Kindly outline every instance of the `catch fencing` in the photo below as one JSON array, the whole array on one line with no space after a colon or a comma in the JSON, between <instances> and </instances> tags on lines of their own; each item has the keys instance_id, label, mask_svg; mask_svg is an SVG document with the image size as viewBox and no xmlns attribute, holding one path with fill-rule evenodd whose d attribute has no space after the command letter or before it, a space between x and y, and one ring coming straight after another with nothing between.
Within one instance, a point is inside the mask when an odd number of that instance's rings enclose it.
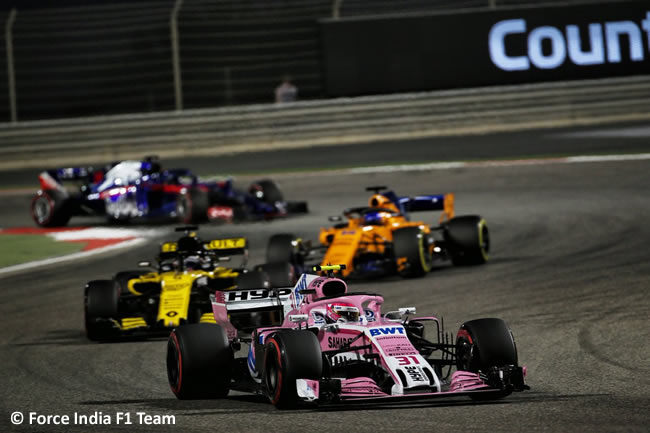
<instances>
[{"instance_id":1,"label":"catch fencing","mask_svg":"<svg viewBox=\"0 0 650 433\"><path fill-rule=\"evenodd\" d=\"M297 85L301 99L315 99L327 96L323 75L322 50L318 20L324 18L341 18L392 13L505 8L523 4L541 6L539 2L532 0L261 0L151 0L129 1L87 0L60 0L56 2L33 0L8 0L15 7L0 10L0 115L0 122L138 112L153 112L267 102L273 101L273 90L283 75L290 74ZM575 0L561 4L582 2Z\"/></svg>"}]
</instances>

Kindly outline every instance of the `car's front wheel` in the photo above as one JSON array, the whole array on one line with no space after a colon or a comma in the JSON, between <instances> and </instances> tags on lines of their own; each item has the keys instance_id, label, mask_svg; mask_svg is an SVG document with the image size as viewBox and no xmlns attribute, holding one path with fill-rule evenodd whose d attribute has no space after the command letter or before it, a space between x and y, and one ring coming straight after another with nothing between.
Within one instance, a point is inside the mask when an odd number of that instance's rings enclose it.
<instances>
[{"instance_id":1,"label":"car's front wheel","mask_svg":"<svg viewBox=\"0 0 650 433\"><path fill-rule=\"evenodd\" d=\"M397 270L400 276L407 277L417 277L422 276L431 270L432 264L432 259L425 241L425 234L417 227L406 227L393 231L393 247Z\"/></svg>"},{"instance_id":2,"label":"car's front wheel","mask_svg":"<svg viewBox=\"0 0 650 433\"><path fill-rule=\"evenodd\" d=\"M456 345L456 359L457 369L477 373L488 373L491 368L500 368L518 365L518 357L513 335L505 322L497 318L484 318L469 321L462 324L457 334ZM496 394L495 399L507 395L509 390L501 394Z\"/></svg>"},{"instance_id":3,"label":"car's front wheel","mask_svg":"<svg viewBox=\"0 0 650 433\"><path fill-rule=\"evenodd\" d=\"M118 305L120 293L120 289L114 280L95 280L87 283L84 292L84 310L86 335L90 340L97 341L109 339L114 336L116 331L114 321L118 320Z\"/></svg>"},{"instance_id":4,"label":"car's front wheel","mask_svg":"<svg viewBox=\"0 0 650 433\"><path fill-rule=\"evenodd\" d=\"M300 330L279 331L267 339L265 346L263 380L270 402L280 409L287 409L296 407L298 400L296 385L296 379L307 379L318 380L322 378L323 367L321 349L316 335L310 331Z\"/></svg>"}]
</instances>

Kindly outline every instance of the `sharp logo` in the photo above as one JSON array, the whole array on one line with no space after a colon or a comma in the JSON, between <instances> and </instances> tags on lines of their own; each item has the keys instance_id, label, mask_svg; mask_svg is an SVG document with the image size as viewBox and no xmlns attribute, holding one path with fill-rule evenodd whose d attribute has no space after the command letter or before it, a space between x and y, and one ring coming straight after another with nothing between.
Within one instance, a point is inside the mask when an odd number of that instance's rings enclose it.
<instances>
[{"instance_id":1,"label":"sharp logo","mask_svg":"<svg viewBox=\"0 0 650 433\"><path fill-rule=\"evenodd\" d=\"M238 291L228 292L227 301L231 302L240 301L253 300L257 300L269 298L273 298L277 296L275 291L270 290L260 289L261 290ZM285 296L291 294L291 289L278 289L278 296Z\"/></svg>"},{"instance_id":2,"label":"sharp logo","mask_svg":"<svg viewBox=\"0 0 650 433\"><path fill-rule=\"evenodd\" d=\"M387 335L404 334L404 328L400 327L386 327L382 328L371 328L370 331L370 335L374 337L374 336Z\"/></svg>"},{"instance_id":3,"label":"sharp logo","mask_svg":"<svg viewBox=\"0 0 650 433\"><path fill-rule=\"evenodd\" d=\"M621 63L625 57L637 63L645 60L645 44L650 50L650 10L639 24L630 20L599 23L589 23L586 40L582 40L579 25L568 25L563 29L548 25L534 28L529 31L525 19L512 19L500 21L491 27L489 34L489 51L492 62L499 68L506 71L527 71L533 66L540 69L552 69L560 67L568 60L577 66L599 65L607 63ZM525 38L527 43L527 55L517 55L508 48L508 42L517 38ZM621 40L628 41L627 45L622 47ZM543 49L543 45L550 47L550 51ZM629 45L629 52L625 47Z\"/></svg>"}]
</instances>

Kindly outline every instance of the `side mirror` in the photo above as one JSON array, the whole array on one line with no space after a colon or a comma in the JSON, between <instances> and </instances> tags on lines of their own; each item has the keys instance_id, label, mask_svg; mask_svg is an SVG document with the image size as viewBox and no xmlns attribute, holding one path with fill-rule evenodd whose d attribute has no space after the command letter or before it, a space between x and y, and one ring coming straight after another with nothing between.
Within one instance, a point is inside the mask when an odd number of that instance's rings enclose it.
<instances>
[{"instance_id":1,"label":"side mirror","mask_svg":"<svg viewBox=\"0 0 650 433\"><path fill-rule=\"evenodd\" d=\"M292 314L287 317L289 317L289 321L293 323L307 323L308 321L309 316L306 314Z\"/></svg>"},{"instance_id":2,"label":"side mirror","mask_svg":"<svg viewBox=\"0 0 650 433\"><path fill-rule=\"evenodd\" d=\"M138 262L138 267L151 267L151 262L147 261L142 261Z\"/></svg>"},{"instance_id":3,"label":"side mirror","mask_svg":"<svg viewBox=\"0 0 650 433\"><path fill-rule=\"evenodd\" d=\"M384 316L386 320L394 322L401 322L405 316L411 315L416 313L416 307L407 307L405 308L399 308L398 311L391 311L387 312Z\"/></svg>"}]
</instances>

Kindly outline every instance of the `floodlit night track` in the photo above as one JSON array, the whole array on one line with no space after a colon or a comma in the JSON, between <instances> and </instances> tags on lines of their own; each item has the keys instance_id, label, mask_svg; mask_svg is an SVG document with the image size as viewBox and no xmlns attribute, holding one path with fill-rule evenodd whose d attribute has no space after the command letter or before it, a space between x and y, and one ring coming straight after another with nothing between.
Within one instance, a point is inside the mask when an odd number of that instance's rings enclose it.
<instances>
[{"instance_id":1,"label":"floodlit night track","mask_svg":"<svg viewBox=\"0 0 650 433\"><path fill-rule=\"evenodd\" d=\"M2 431L153 431L303 432L330 429L360 432L383 431L485 431L646 432L650 402L650 356L648 323L650 275L650 163L649 159L561 164L465 166L443 170L396 171L384 173L281 175L281 184L287 196L309 199L310 215L266 223L203 227L201 236L244 235L250 239L252 264L264 262L264 247L270 234L291 231L307 239L316 239L318 228L346 207L366 204L366 185L386 184L401 194L454 192L457 212L483 214L491 228L492 258L486 266L463 268L441 266L420 280L394 278L350 283L351 290L376 291L384 295L387 309L416 305L418 313L443 315L447 331L455 332L461 322L480 317L502 317L513 330L521 364L527 366L530 391L514 394L501 401L481 403L462 398L447 401L411 402L402 405L278 411L262 397L234 393L226 400L178 401L170 391L165 370L166 340L104 344L90 343L83 334L83 286L87 280L107 277L155 255L156 241L125 251L0 277L0 314L3 326L0 342L3 394L0 427ZM114 423L97 426L12 426L9 417L14 411L47 415L110 414ZM30 225L26 195L5 196L1 223L7 226ZM136 412L175 416L175 426L115 425L116 412L130 412L134 422ZM487 136L471 139L499 155L514 142ZM600 142L600 153L616 153L623 144L618 138ZM583 154L577 138L567 139L565 153ZM361 147L349 165L364 163ZM648 145L638 140L635 148L647 152ZM302 153L307 165L314 166L307 152ZM438 214L422 215L433 222Z\"/></svg>"}]
</instances>

